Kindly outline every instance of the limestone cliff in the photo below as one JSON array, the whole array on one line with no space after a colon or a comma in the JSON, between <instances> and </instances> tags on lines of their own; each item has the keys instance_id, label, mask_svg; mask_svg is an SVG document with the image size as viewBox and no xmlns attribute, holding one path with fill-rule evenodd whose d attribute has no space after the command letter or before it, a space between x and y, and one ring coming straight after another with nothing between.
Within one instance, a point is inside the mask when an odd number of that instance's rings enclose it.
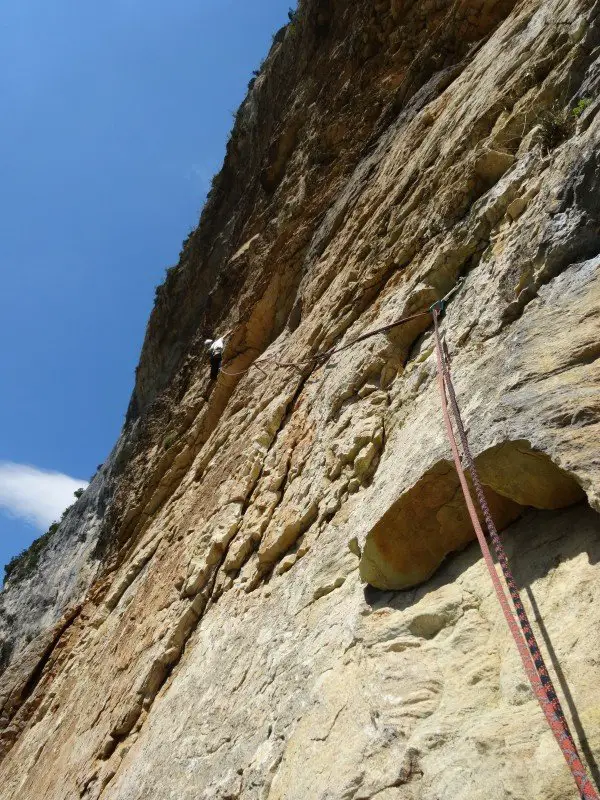
<instances>
[{"instance_id":1,"label":"limestone cliff","mask_svg":"<svg viewBox=\"0 0 600 800\"><path fill-rule=\"evenodd\" d=\"M577 796L561 756L526 683L466 517L441 420L429 317L367 340L321 363L307 358L429 305L464 278L442 324L474 453L517 575L591 774L600 755L600 466L600 36L597 5L585 0L372 0L304 0L289 27L280 32L242 107L198 227L160 290L148 327L126 423L114 451L43 554L36 574L4 587L0 624L6 668L0 682L2 800L125 800L158 799L329 800L563 800ZM211 385L202 340L229 329L224 371Z\"/></svg>"}]
</instances>

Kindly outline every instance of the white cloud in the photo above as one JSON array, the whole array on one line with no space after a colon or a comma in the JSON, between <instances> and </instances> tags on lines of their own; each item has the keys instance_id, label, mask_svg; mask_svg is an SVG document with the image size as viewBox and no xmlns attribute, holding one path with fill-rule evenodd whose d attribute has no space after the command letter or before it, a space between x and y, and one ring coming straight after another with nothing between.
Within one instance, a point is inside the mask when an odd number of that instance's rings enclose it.
<instances>
[{"instance_id":1,"label":"white cloud","mask_svg":"<svg viewBox=\"0 0 600 800\"><path fill-rule=\"evenodd\" d=\"M34 467L8 462L0 462L0 507L11 515L27 520L41 530L46 530L51 522L59 519L65 508L74 502L73 494L76 489L88 486L88 481L78 480L57 472L41 470Z\"/></svg>"}]
</instances>

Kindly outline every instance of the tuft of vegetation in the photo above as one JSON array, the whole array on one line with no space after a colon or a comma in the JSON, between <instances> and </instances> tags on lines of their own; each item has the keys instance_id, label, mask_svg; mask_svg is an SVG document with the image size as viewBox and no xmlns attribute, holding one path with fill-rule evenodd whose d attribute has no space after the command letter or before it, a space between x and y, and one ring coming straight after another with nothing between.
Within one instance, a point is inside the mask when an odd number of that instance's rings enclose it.
<instances>
[{"instance_id":1,"label":"tuft of vegetation","mask_svg":"<svg viewBox=\"0 0 600 800\"><path fill-rule=\"evenodd\" d=\"M230 137L232 136L234 132L244 133L246 130L246 122L244 117L245 109L243 103L235 112L231 112L233 120L233 124L231 132Z\"/></svg>"},{"instance_id":2,"label":"tuft of vegetation","mask_svg":"<svg viewBox=\"0 0 600 800\"><path fill-rule=\"evenodd\" d=\"M19 554L11 559L4 567L4 581L10 580L14 582L19 582L23 580L33 573L39 561L40 557L56 531L59 524L55 522L50 525L48 531L34 541L29 548L25 549Z\"/></svg>"},{"instance_id":3,"label":"tuft of vegetation","mask_svg":"<svg viewBox=\"0 0 600 800\"><path fill-rule=\"evenodd\" d=\"M212 199L216 196L219 191L220 178L221 172L218 172L213 175L210 183L210 187L207 193L207 200Z\"/></svg>"},{"instance_id":4,"label":"tuft of vegetation","mask_svg":"<svg viewBox=\"0 0 600 800\"><path fill-rule=\"evenodd\" d=\"M193 228L187 235L183 241L182 244L179 255L180 260L181 259L187 247L194 232Z\"/></svg>"},{"instance_id":5,"label":"tuft of vegetation","mask_svg":"<svg viewBox=\"0 0 600 800\"><path fill-rule=\"evenodd\" d=\"M575 133L576 123L579 118L592 103L592 98L586 97L579 99L575 106L570 109L563 99L555 100L551 106L540 114L539 119L541 130L541 141L543 149L548 152L554 149L560 144L568 139Z\"/></svg>"},{"instance_id":6,"label":"tuft of vegetation","mask_svg":"<svg viewBox=\"0 0 600 800\"><path fill-rule=\"evenodd\" d=\"M90 484L94 479L98 473L103 467L103 464L99 464L98 466L97 464L96 470L94 474L90 476L89 480Z\"/></svg>"},{"instance_id":7,"label":"tuft of vegetation","mask_svg":"<svg viewBox=\"0 0 600 800\"><path fill-rule=\"evenodd\" d=\"M165 270L165 278L164 282L155 286L155 303L159 298L165 288L166 284L169 279L178 269L178 264L170 267ZM185 248L194 232L192 229L184 241L179 256L180 260L182 258Z\"/></svg>"},{"instance_id":8,"label":"tuft of vegetation","mask_svg":"<svg viewBox=\"0 0 600 800\"><path fill-rule=\"evenodd\" d=\"M301 11L299 6L294 9L290 7L288 10L288 18L289 22L287 27L291 35L295 35L301 21Z\"/></svg>"},{"instance_id":9,"label":"tuft of vegetation","mask_svg":"<svg viewBox=\"0 0 600 800\"><path fill-rule=\"evenodd\" d=\"M545 152L549 152L565 141L573 135L575 128L575 123L576 117L571 113L567 107L557 100L547 109L540 114L539 122L541 130L541 141L542 147Z\"/></svg>"},{"instance_id":10,"label":"tuft of vegetation","mask_svg":"<svg viewBox=\"0 0 600 800\"><path fill-rule=\"evenodd\" d=\"M289 6L288 13L288 22L274 33L272 35L272 46L279 44L284 40L287 33L295 34L299 21L300 23L301 15L299 6L295 9Z\"/></svg>"},{"instance_id":11,"label":"tuft of vegetation","mask_svg":"<svg viewBox=\"0 0 600 800\"><path fill-rule=\"evenodd\" d=\"M592 103L592 98L580 98L575 107L572 110L572 114L577 120Z\"/></svg>"},{"instance_id":12,"label":"tuft of vegetation","mask_svg":"<svg viewBox=\"0 0 600 800\"><path fill-rule=\"evenodd\" d=\"M4 568L4 581L10 580L14 583L21 581L33 574L45 549L47 548L62 522L72 508L74 507L75 503L72 504L66 508L60 516L60 521L51 523L47 531L32 542L26 549L22 551L8 562ZM78 499L83 493L84 489L78 489L73 493Z\"/></svg>"},{"instance_id":13,"label":"tuft of vegetation","mask_svg":"<svg viewBox=\"0 0 600 800\"><path fill-rule=\"evenodd\" d=\"M47 531L35 540L31 545L9 561L4 568L4 581L9 580L14 583L19 582L31 576L34 572L38 564L43 553L46 549L59 528L61 523L69 512L74 507L71 505L62 513L60 522L56 522L51 523ZM74 493L77 498L83 493L84 489L79 489Z\"/></svg>"},{"instance_id":14,"label":"tuft of vegetation","mask_svg":"<svg viewBox=\"0 0 600 800\"><path fill-rule=\"evenodd\" d=\"M163 450L167 450L176 442L178 438L178 434L172 431L168 433L163 441Z\"/></svg>"},{"instance_id":15,"label":"tuft of vegetation","mask_svg":"<svg viewBox=\"0 0 600 800\"><path fill-rule=\"evenodd\" d=\"M248 84L248 91L251 91L254 86L257 79L262 73L267 58L264 58L259 65L258 69L253 70L251 79Z\"/></svg>"}]
</instances>

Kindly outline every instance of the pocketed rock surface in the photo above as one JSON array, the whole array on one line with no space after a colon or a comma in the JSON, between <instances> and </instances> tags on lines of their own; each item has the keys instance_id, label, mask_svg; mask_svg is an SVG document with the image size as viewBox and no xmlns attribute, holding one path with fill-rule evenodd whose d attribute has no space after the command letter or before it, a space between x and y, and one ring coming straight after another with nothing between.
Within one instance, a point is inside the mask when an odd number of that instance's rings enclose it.
<instances>
[{"instance_id":1,"label":"pocketed rock surface","mask_svg":"<svg viewBox=\"0 0 600 800\"><path fill-rule=\"evenodd\" d=\"M600 141L600 30L596 5L568 0L514 3L305 0L292 24L280 32L238 115L225 160L200 221L159 293L148 327L125 425L113 452L47 547L34 574L7 583L0 599L0 781L2 800L188 800L567 800L578 793L525 678L468 521L445 435L439 400L430 316L426 315L318 361L312 357L429 306L462 281L442 323L457 391L481 478L585 763L596 780L600 758ZM202 341L229 331L223 373L211 384Z\"/></svg>"}]
</instances>

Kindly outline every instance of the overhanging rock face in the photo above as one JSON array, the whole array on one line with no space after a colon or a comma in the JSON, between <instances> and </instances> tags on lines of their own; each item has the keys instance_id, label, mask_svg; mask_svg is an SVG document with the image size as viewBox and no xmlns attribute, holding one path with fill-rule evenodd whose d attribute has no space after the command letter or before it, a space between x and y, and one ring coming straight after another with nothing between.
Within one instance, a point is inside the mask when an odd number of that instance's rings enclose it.
<instances>
[{"instance_id":1,"label":"overhanging rock face","mask_svg":"<svg viewBox=\"0 0 600 800\"><path fill-rule=\"evenodd\" d=\"M449 554L463 548L473 539L474 535L454 465L447 462L440 462L433 467L386 512L367 536L361 556L360 575L364 581L380 589L405 589L421 583L431 576ZM560 509L581 501L586 496L574 479L558 468L542 453L533 451L527 442L506 442L483 452L475 460L496 527L501 531L521 516L527 507L542 509Z\"/></svg>"},{"instance_id":2,"label":"overhanging rock face","mask_svg":"<svg viewBox=\"0 0 600 800\"><path fill-rule=\"evenodd\" d=\"M600 752L600 461L600 71L597 8L590 3L548 0L492 4L305 0L292 26L280 33L239 114L225 160L199 224L159 293L149 324L124 430L112 457L40 563L40 580L9 584L2 595L5 670L0 680L0 783L3 800L200 800L479 800L483 797L552 800L577 797L567 769L525 681L459 498L439 408L430 320L426 316L345 350L323 363L309 357L425 308L465 278L442 324L469 438L520 584L551 664L556 661L570 724L594 776ZM211 384L201 341L229 330L222 375Z\"/></svg>"}]
</instances>

